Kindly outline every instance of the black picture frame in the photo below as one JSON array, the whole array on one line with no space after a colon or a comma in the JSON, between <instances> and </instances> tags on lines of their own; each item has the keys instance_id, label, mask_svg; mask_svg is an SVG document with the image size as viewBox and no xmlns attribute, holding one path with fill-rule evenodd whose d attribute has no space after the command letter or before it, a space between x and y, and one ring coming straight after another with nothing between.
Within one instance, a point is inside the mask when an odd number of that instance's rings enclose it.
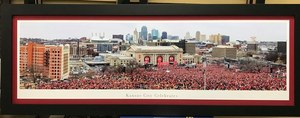
<instances>
[{"instance_id":1,"label":"black picture frame","mask_svg":"<svg viewBox=\"0 0 300 118\"><path fill-rule=\"evenodd\" d=\"M85 104L79 105L68 105L42 104L38 105L28 104L13 104L12 99L12 64L14 63L12 60L12 28L13 16L19 16L17 15L28 16L97 16L101 15L108 16L290 16L294 17L294 36L295 58L294 69L296 73L298 67L297 65L299 57L297 55L299 41L297 40L300 36L297 32L300 31L300 9L299 5L169 5L165 4L147 5L78 5L11 5L7 4L2 6L2 33L3 37L1 41L2 53L2 79L1 106L3 114L58 114L91 115L95 114L108 115L148 115L171 116L225 116L229 115L240 116L248 115L263 116L300 116L299 93L300 87L298 78L298 74L294 73L294 106L262 106L258 105L252 106L232 106L228 105L224 106L220 105L89 105Z\"/></svg>"}]
</instances>

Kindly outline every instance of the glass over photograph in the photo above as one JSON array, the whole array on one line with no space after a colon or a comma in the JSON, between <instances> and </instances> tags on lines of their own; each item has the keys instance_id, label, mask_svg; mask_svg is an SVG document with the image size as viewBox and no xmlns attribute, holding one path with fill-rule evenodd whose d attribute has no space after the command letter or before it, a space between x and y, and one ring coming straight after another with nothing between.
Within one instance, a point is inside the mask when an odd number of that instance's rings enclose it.
<instances>
[{"instance_id":1,"label":"glass over photograph","mask_svg":"<svg viewBox=\"0 0 300 118\"><path fill-rule=\"evenodd\" d=\"M68 99L177 99L208 100L289 100L289 70L290 20L275 19L225 20L150 20L60 20L27 20L17 19L17 62L18 73L17 84L17 97L23 99L45 99L49 98Z\"/></svg>"}]
</instances>

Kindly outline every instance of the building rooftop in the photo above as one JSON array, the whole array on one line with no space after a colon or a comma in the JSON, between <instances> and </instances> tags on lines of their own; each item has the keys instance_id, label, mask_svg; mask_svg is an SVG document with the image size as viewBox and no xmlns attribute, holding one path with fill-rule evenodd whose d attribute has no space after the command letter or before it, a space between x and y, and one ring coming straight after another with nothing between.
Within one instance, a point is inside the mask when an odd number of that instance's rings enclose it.
<instances>
[{"instance_id":1,"label":"building rooftop","mask_svg":"<svg viewBox=\"0 0 300 118\"><path fill-rule=\"evenodd\" d=\"M223 45L219 45L214 48L235 48L235 47Z\"/></svg>"},{"instance_id":2,"label":"building rooftop","mask_svg":"<svg viewBox=\"0 0 300 118\"><path fill-rule=\"evenodd\" d=\"M109 39L105 38L101 38L96 36L92 37L91 36L91 41L103 41L103 42L107 41L108 43Z\"/></svg>"},{"instance_id":3,"label":"building rooftop","mask_svg":"<svg viewBox=\"0 0 300 118\"><path fill-rule=\"evenodd\" d=\"M256 41L248 41L247 44L258 44L258 42Z\"/></svg>"},{"instance_id":4,"label":"building rooftop","mask_svg":"<svg viewBox=\"0 0 300 118\"><path fill-rule=\"evenodd\" d=\"M120 59L133 59L131 60L135 59L132 57L122 56L117 57Z\"/></svg>"},{"instance_id":5,"label":"building rooftop","mask_svg":"<svg viewBox=\"0 0 300 118\"><path fill-rule=\"evenodd\" d=\"M127 50L134 51L144 51L142 52L147 51L183 51L182 49L174 45L168 46L139 46L133 45Z\"/></svg>"}]
</instances>

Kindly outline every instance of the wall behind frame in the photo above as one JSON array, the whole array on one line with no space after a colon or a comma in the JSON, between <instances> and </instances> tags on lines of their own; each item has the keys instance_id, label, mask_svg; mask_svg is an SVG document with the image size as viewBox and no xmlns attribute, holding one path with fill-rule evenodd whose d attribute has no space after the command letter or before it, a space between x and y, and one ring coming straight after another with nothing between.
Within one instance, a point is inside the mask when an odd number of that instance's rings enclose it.
<instances>
[{"instance_id":1,"label":"wall behind frame","mask_svg":"<svg viewBox=\"0 0 300 118\"><path fill-rule=\"evenodd\" d=\"M245 4L247 0L148 0L150 4L151 3L171 3L188 4ZM44 4L116 4L116 0L43 0ZM300 0L266 0L266 4L300 4ZM25 0L11 0L13 4L23 4L23 1ZM257 0L253 0L255 1Z\"/></svg>"}]
</instances>

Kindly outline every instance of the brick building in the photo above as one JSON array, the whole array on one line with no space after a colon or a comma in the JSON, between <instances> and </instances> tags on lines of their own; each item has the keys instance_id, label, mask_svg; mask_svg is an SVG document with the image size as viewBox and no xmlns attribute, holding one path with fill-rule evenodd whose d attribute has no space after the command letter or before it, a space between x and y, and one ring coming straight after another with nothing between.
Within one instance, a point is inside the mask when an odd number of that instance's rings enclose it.
<instances>
[{"instance_id":1,"label":"brick building","mask_svg":"<svg viewBox=\"0 0 300 118\"><path fill-rule=\"evenodd\" d=\"M20 57L19 65L21 76L29 72L40 76L47 77L53 80L58 80L68 78L69 72L69 45L46 45L29 42L27 45L24 45L20 46L20 53L19 57Z\"/></svg>"}]
</instances>

